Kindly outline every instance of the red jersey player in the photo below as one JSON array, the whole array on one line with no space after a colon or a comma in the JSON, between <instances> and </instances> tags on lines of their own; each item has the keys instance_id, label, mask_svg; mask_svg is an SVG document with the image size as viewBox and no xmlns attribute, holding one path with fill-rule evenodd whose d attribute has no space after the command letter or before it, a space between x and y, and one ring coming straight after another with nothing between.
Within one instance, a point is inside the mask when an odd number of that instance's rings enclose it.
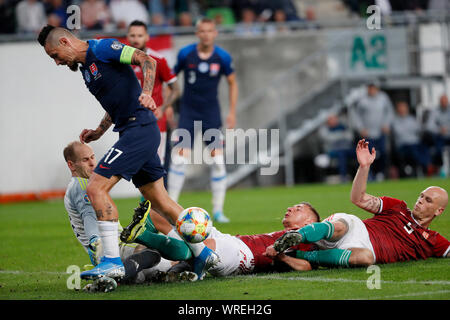
<instances>
[{"instance_id":1,"label":"red jersey player","mask_svg":"<svg viewBox=\"0 0 450 320\"><path fill-rule=\"evenodd\" d=\"M290 230L297 229L314 222L321 221L317 211L308 203L304 202L288 208L282 221L284 230L264 234L248 235L240 235L234 236L227 234L223 234L214 227L209 238L204 241L206 245L217 253L220 259L219 263L207 271L214 276L222 276L260 272L266 272L277 267L272 259L265 255L266 248L274 243L276 239ZM277 257L277 260L281 261L280 266L289 266L289 270L293 269L306 271L311 269L310 263L304 260L300 260L284 254ZM292 249L307 251L311 249L312 245L302 243Z\"/></svg>"},{"instance_id":2,"label":"red jersey player","mask_svg":"<svg viewBox=\"0 0 450 320\"><path fill-rule=\"evenodd\" d=\"M127 39L130 45L145 52L157 61L155 79L152 93L152 97L156 104L157 108L154 113L158 120L158 124L161 134L161 142L158 151L162 164L164 164L166 140L167 138L167 116L172 117L173 113L171 106L181 94L177 82L177 77L171 70L165 58L157 52L151 49L146 47L149 37L146 24L140 21L133 21L128 28ZM132 66L135 73L142 86L143 80L143 76L142 69L138 66ZM164 83L167 83L170 90L168 96L164 100Z\"/></svg>"},{"instance_id":3,"label":"red jersey player","mask_svg":"<svg viewBox=\"0 0 450 320\"><path fill-rule=\"evenodd\" d=\"M448 204L448 193L440 187L431 186L420 193L413 210L409 209L404 201L388 197L376 197L366 193L367 181L370 168L377 154L373 147L370 153L367 141L363 139L358 142L356 150L359 167L352 186L351 195L352 202L359 207L376 215L363 221L355 216L343 213L337 213L327 218L321 223L314 223L298 230L286 233L275 242L273 246L267 249L266 254L272 257L292 246L301 243L316 243L320 248L330 250L307 252L298 252L297 257L311 262L336 266L346 266L355 265L366 266L376 263L388 263L424 259L431 257L450 257L450 242L438 233L428 228L434 218L442 214Z\"/></svg>"},{"instance_id":4,"label":"red jersey player","mask_svg":"<svg viewBox=\"0 0 450 320\"><path fill-rule=\"evenodd\" d=\"M245 274L259 272L291 270L311 270L311 265L308 261L302 260L283 254L278 256L276 262L265 255L266 248L274 243L276 239L291 230L300 228L308 224L320 221L319 213L308 203L304 202L287 209L282 221L284 230L264 234L248 235L233 235L222 233L213 226L210 236L203 243L216 252L220 259L216 266L208 270L213 276L225 276L237 274ZM185 254L190 249L182 243L178 245L173 242L169 246L167 238L156 233L149 228L142 233L136 233L134 237L128 238L127 242L136 242L158 250L168 259L178 256L179 260L185 260L190 258L190 254ZM153 225L154 229L171 238L180 239L170 223L152 209L145 219L147 225ZM314 245L302 243L292 249L301 250L311 250ZM186 263L176 266L177 272L189 270ZM164 240L156 240L160 237ZM178 252L169 252L175 250Z\"/></svg>"}]
</instances>

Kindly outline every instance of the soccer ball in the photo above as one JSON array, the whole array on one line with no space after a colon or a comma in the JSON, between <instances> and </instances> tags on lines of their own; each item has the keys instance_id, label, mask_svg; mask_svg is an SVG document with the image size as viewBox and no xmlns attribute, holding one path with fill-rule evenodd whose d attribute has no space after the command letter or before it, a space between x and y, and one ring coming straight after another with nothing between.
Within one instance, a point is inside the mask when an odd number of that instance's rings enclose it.
<instances>
[{"instance_id":1,"label":"soccer ball","mask_svg":"<svg viewBox=\"0 0 450 320\"><path fill-rule=\"evenodd\" d=\"M198 243L204 241L208 237L211 232L212 226L212 221L207 211L201 208L197 207L191 207L184 210L179 216L176 222L176 227L179 234L187 241L193 243Z\"/></svg>"}]
</instances>

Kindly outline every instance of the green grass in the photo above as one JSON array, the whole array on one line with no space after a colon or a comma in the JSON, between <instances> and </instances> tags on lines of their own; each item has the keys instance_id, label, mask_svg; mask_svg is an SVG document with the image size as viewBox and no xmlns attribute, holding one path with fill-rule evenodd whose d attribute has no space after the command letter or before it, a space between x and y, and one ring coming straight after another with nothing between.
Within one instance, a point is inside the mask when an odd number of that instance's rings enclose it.
<instances>
[{"instance_id":1,"label":"green grass","mask_svg":"<svg viewBox=\"0 0 450 320\"><path fill-rule=\"evenodd\" d=\"M370 275L365 268L353 269L321 269L305 273L293 272L219 278L207 277L204 281L193 283L160 284L121 286L115 291L107 294L91 294L67 289L66 282L69 275L65 272L69 265L82 266L89 263L89 259L73 234L62 201L56 201L13 204L0 206L0 299L128 299L189 300L216 299L246 300L261 299L284 300L320 299L450 299L450 260L434 258L424 261L380 265L381 273L381 289L368 290L366 283ZM226 213L233 221L229 224L216 225L222 232L234 234L264 233L282 229L281 220L287 207L301 201L308 201L316 207L323 218L335 212L345 212L355 214L362 218L369 218L369 214L353 206L349 200L350 185L313 185L298 185L291 188L280 187L231 190L227 193ZM432 179L394 181L369 184L368 193L375 195L387 195L403 199L412 207L420 191L430 185L439 185L450 191L450 181L440 179ZM209 192L183 193L180 202L183 206L200 206L211 211L211 197ZM116 199L122 224L127 224L132 215L132 209L137 205L137 199ZM447 211L433 222L432 229L450 238L450 215ZM81 287L87 283L82 280Z\"/></svg>"}]
</instances>

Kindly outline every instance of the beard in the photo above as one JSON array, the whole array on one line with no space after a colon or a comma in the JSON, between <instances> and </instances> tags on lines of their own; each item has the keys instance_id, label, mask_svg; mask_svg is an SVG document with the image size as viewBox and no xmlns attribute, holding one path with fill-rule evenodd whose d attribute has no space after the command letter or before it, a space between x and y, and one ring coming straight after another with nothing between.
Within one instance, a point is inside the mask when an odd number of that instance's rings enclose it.
<instances>
[{"instance_id":1,"label":"beard","mask_svg":"<svg viewBox=\"0 0 450 320\"><path fill-rule=\"evenodd\" d=\"M144 52L146 51L146 44L145 42L141 45L138 43L130 43L130 47L131 46Z\"/></svg>"},{"instance_id":2,"label":"beard","mask_svg":"<svg viewBox=\"0 0 450 320\"><path fill-rule=\"evenodd\" d=\"M71 71L76 72L77 72L79 68L78 63L71 63L73 64L69 64L67 65Z\"/></svg>"}]
</instances>

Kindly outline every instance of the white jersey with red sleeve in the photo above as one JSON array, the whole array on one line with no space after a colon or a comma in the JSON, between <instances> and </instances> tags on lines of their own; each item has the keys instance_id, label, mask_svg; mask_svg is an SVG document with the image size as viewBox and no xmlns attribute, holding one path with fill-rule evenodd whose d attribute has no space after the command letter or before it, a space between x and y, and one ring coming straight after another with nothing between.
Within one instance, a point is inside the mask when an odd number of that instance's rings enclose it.
<instances>
[{"instance_id":1,"label":"white jersey with red sleeve","mask_svg":"<svg viewBox=\"0 0 450 320\"><path fill-rule=\"evenodd\" d=\"M163 83L172 83L177 80L177 76L173 73L166 60L162 55L155 51L149 48L146 48L146 53L157 61L156 70L154 85L152 93L152 97L158 107L162 106L163 102ZM138 80L142 87L143 81L143 74L142 70L140 66L133 65L132 67L135 73ZM158 121L158 125L161 132L167 132L166 122L166 118L164 114Z\"/></svg>"},{"instance_id":2,"label":"white jersey with red sleeve","mask_svg":"<svg viewBox=\"0 0 450 320\"><path fill-rule=\"evenodd\" d=\"M375 252L377 263L388 263L413 260L425 259L429 257L444 257L450 250L450 242L438 233L434 231L422 227L414 218L411 211L407 206L405 202L394 198L386 197L380 197L381 204L380 211L372 217L363 221L369 233L369 236Z\"/></svg>"}]
</instances>

